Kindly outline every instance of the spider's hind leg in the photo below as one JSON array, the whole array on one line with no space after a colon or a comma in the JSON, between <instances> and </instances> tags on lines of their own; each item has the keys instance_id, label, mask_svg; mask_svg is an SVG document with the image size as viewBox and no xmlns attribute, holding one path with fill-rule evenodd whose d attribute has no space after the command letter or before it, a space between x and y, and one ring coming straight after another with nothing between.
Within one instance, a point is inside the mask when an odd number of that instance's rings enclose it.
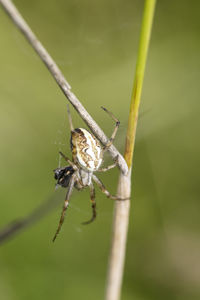
<instances>
[{"instance_id":1,"label":"spider's hind leg","mask_svg":"<svg viewBox=\"0 0 200 300\"><path fill-rule=\"evenodd\" d=\"M114 164L108 166L103 168L98 169L96 172L105 172L117 166L118 166L118 154L117 157L116 156Z\"/></svg>"},{"instance_id":2,"label":"spider's hind leg","mask_svg":"<svg viewBox=\"0 0 200 300\"><path fill-rule=\"evenodd\" d=\"M96 209L95 194L95 190L92 182L89 187L90 187L90 196L92 207L92 215L91 219L87 221L82 223L84 225L85 225L89 224L95 220L96 216Z\"/></svg>"}]
</instances>

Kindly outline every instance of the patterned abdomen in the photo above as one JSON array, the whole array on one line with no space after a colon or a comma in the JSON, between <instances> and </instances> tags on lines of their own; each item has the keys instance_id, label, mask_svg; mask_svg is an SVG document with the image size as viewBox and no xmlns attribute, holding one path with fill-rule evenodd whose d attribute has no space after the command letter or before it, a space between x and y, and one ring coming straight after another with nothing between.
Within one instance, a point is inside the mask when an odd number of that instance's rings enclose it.
<instances>
[{"instance_id":1,"label":"patterned abdomen","mask_svg":"<svg viewBox=\"0 0 200 300\"><path fill-rule=\"evenodd\" d=\"M91 172L97 171L102 162L102 149L100 144L96 138L90 133L85 129L79 128L78 128L71 132L71 141L72 151L73 161L78 164L84 169Z\"/></svg>"}]
</instances>

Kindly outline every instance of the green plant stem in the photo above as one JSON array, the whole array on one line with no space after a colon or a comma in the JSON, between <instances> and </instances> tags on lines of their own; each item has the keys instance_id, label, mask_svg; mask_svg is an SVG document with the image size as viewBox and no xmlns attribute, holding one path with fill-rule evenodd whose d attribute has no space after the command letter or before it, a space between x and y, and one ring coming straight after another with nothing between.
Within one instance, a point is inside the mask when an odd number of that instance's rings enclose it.
<instances>
[{"instance_id":1,"label":"green plant stem","mask_svg":"<svg viewBox=\"0 0 200 300\"><path fill-rule=\"evenodd\" d=\"M148 50L151 32L154 13L156 2L156 0L146 0L145 2L143 18L141 31L137 62L134 81L133 85L133 89L131 99L129 118L128 125L126 140L125 152L124 156L129 168L130 168L132 164L136 133L137 124L139 108L144 77L145 68L146 64Z\"/></svg>"},{"instance_id":2,"label":"green plant stem","mask_svg":"<svg viewBox=\"0 0 200 300\"><path fill-rule=\"evenodd\" d=\"M131 174L133 155L135 140L139 107L140 103L145 68L149 43L151 32L156 0L145 0L141 33L138 54L134 84L133 85L133 90L131 100L129 117L124 156L128 166L129 170L128 174L120 174L118 185L118 196L121 198L130 198L131 194ZM119 300L120 298L125 256L127 235L129 218L130 204L130 199L125 201L116 201L115 205L113 225L111 250L110 254L108 272L105 300Z\"/></svg>"}]
</instances>

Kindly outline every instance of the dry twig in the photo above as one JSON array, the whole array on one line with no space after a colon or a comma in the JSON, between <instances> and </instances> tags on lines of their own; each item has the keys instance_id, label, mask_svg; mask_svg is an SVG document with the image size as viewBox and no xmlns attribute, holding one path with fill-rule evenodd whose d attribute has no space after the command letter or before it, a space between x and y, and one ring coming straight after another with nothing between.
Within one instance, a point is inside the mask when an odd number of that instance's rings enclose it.
<instances>
[{"instance_id":1,"label":"dry twig","mask_svg":"<svg viewBox=\"0 0 200 300\"><path fill-rule=\"evenodd\" d=\"M108 139L104 133L87 111L83 106L76 96L72 93L71 88L69 84L56 64L47 51L37 38L30 28L14 5L10 0L0 0L0 3L3 7L6 12L15 24L21 31L26 38L47 67L61 89L65 95L81 117L97 138L101 141L103 145L107 144ZM125 175L128 171L127 165L123 157L113 145L108 149L113 159L115 159L118 155L118 163L121 170Z\"/></svg>"},{"instance_id":2,"label":"dry twig","mask_svg":"<svg viewBox=\"0 0 200 300\"><path fill-rule=\"evenodd\" d=\"M118 186L118 196L122 198L130 198L131 190L131 173L133 152L134 148L138 115L142 87L147 54L153 18L156 0L145 0L145 6L143 20L140 43L138 54L138 59L130 109L128 129L127 132L125 152L125 160L113 145L108 149L113 159L114 158L119 157L119 166L121 170ZM71 88L56 64L43 46L36 37L13 4L10 0L0 0L0 3L9 16L15 24L21 31L47 67L63 92L75 109L91 130L104 145L107 143L108 139L80 102L76 96L71 92ZM116 201L115 206L111 251L110 255L106 291L106 300L119 300L120 296L126 245L129 215L130 205L130 201Z\"/></svg>"}]
</instances>

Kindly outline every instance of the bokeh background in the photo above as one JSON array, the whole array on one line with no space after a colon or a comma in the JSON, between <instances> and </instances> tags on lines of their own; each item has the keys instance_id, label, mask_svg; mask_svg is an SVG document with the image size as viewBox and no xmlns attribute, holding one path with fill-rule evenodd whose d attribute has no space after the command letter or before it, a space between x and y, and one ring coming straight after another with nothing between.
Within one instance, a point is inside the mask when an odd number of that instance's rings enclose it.
<instances>
[{"instance_id":1,"label":"bokeh background","mask_svg":"<svg viewBox=\"0 0 200 300\"><path fill-rule=\"evenodd\" d=\"M58 150L70 156L69 139L69 129L66 110L66 99L40 60L0 7L0 167L0 227L19 217L23 217L51 197L58 205L49 215L33 226L0 247L0 299L6 300L85 299L103 299L111 234L113 211L113 202L97 191L98 219L90 226L82 226L81 222L90 218L91 213L88 190L81 192L74 191L64 225L56 243L51 242L57 226L66 190L54 191L53 171L59 164ZM199 15L200 5L198 0L176 0L172 1L158 1L156 11L142 97L133 168L133 191L122 300L180 300L191 300L200 299L200 204L199 200L200 188L199 175L200 163L199 118L200 108L199 99L200 41L199 36L200 20ZM55 60L72 86L72 89L105 132L110 136L114 124L99 106L104 105L120 118L121 126L115 144L123 154L130 99L144 2L137 0L114 1L64 0L36 0L32 1L16 0L15 3L28 23ZM115 193L119 171L115 169L99 176L111 192ZM79 116L72 110L74 122L77 127L85 126ZM105 165L111 162L109 155L105 161Z\"/></svg>"}]
</instances>

